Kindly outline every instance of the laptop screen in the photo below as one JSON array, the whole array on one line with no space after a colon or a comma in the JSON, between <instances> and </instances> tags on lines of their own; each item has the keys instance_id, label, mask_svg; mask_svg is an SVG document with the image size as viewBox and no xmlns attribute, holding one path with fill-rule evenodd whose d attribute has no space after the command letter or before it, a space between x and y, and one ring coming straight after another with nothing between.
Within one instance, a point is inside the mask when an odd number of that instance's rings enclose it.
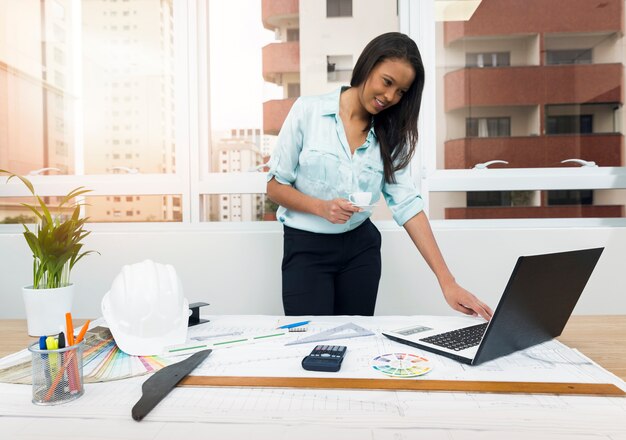
<instances>
[{"instance_id":1,"label":"laptop screen","mask_svg":"<svg viewBox=\"0 0 626 440\"><path fill-rule=\"evenodd\" d=\"M484 337L475 359L475 363L483 362L545 341L560 335L568 320L589 279L604 248L580 250L531 256L523 256L519 258Z\"/></svg>"}]
</instances>

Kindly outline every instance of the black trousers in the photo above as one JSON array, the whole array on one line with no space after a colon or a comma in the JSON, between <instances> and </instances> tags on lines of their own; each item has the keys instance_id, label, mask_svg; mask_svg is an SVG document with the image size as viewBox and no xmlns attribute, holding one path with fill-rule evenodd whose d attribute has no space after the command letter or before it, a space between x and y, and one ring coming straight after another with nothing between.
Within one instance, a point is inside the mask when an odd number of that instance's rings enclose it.
<instances>
[{"instance_id":1,"label":"black trousers","mask_svg":"<svg viewBox=\"0 0 626 440\"><path fill-rule=\"evenodd\" d=\"M283 303L285 315L373 315L381 272L381 234L369 219L354 230L340 234L323 234L304 231L284 226L284 254L282 264Z\"/></svg>"}]
</instances>

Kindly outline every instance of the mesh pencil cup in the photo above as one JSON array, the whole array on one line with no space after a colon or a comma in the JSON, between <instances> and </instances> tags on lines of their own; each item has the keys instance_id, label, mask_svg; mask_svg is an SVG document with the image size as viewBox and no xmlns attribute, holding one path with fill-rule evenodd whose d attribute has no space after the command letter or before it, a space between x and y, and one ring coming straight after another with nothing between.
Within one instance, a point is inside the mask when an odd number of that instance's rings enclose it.
<instances>
[{"instance_id":1,"label":"mesh pencil cup","mask_svg":"<svg viewBox=\"0 0 626 440\"><path fill-rule=\"evenodd\" d=\"M74 400L84 394L83 379L83 342L65 348L53 350L41 350L36 342L28 348L32 355L32 402L39 405L56 405Z\"/></svg>"}]
</instances>

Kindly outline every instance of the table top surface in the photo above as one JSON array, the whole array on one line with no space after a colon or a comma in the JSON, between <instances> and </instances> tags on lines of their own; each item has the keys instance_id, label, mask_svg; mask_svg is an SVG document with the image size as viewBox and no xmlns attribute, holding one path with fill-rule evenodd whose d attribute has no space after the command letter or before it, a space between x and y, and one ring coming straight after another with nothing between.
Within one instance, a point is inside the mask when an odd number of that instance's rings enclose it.
<instances>
[{"instance_id":1,"label":"table top surface","mask_svg":"<svg viewBox=\"0 0 626 440\"><path fill-rule=\"evenodd\" d=\"M626 315L577 315L571 317L562 334L557 339L569 347L577 349L609 371L626 381ZM26 321L22 319L0 320L0 332L3 342L0 348L0 357L16 352L26 347L37 339L27 335L26 328ZM75 326L81 326L85 320L76 319Z\"/></svg>"}]
</instances>

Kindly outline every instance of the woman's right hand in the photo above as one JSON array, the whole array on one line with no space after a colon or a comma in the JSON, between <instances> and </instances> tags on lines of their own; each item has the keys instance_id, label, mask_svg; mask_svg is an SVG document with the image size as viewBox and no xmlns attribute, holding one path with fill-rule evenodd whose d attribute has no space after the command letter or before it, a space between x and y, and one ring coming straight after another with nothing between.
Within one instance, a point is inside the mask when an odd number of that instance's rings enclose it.
<instances>
[{"instance_id":1,"label":"woman's right hand","mask_svg":"<svg viewBox=\"0 0 626 440\"><path fill-rule=\"evenodd\" d=\"M326 200L322 201L321 210L321 216L333 224L343 224L347 222L355 212L359 212L363 210L355 206L349 201L341 198L330 200Z\"/></svg>"}]
</instances>

